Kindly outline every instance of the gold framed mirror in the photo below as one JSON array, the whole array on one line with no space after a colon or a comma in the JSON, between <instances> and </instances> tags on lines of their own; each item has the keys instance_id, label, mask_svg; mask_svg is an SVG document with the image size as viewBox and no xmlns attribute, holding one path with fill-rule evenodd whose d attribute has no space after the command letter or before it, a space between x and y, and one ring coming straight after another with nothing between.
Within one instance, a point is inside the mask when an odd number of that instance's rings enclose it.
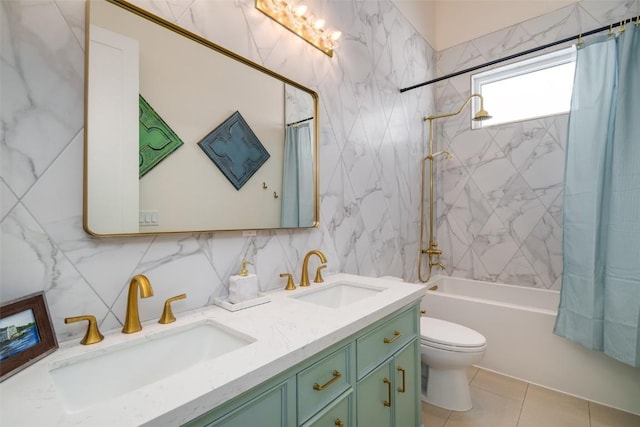
<instances>
[{"instance_id":1,"label":"gold framed mirror","mask_svg":"<svg viewBox=\"0 0 640 427\"><path fill-rule=\"evenodd\" d=\"M189 31L122 0L86 0L86 61L84 229L91 235L100 236L317 227L319 218L318 181L318 93L235 54Z\"/></svg>"}]
</instances>

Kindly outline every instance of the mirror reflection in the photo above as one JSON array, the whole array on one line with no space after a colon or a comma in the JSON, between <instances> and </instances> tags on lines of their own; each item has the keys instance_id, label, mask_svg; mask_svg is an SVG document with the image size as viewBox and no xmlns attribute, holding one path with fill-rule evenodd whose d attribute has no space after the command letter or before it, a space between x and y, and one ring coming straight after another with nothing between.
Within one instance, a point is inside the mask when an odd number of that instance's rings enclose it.
<instances>
[{"instance_id":1,"label":"mirror reflection","mask_svg":"<svg viewBox=\"0 0 640 427\"><path fill-rule=\"evenodd\" d=\"M105 235L302 227L316 226L318 218L317 171L317 93L222 49L201 38L122 1L89 0L88 4L87 99L85 162L85 229L95 235Z\"/></svg>"}]
</instances>

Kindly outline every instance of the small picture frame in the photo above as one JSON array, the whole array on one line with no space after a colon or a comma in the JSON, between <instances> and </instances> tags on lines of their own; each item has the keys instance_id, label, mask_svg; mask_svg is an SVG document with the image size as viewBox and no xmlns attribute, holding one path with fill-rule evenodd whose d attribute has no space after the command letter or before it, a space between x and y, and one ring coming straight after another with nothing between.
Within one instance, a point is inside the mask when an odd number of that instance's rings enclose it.
<instances>
[{"instance_id":1,"label":"small picture frame","mask_svg":"<svg viewBox=\"0 0 640 427\"><path fill-rule=\"evenodd\" d=\"M0 308L0 382L1 382L56 350L58 345L52 326L44 292L38 292L3 304Z\"/></svg>"}]
</instances>

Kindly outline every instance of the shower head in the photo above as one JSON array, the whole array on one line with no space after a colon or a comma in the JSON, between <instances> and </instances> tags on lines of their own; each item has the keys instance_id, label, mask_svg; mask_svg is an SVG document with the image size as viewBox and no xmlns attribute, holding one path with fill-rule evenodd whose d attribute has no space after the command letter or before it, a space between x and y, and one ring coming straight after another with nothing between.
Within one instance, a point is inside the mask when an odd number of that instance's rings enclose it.
<instances>
[{"instance_id":1,"label":"shower head","mask_svg":"<svg viewBox=\"0 0 640 427\"><path fill-rule=\"evenodd\" d=\"M424 122L428 120L431 124L432 120L448 117L454 116L460 114L466 105L475 97L480 98L480 107L477 113L472 119L474 121L482 121L487 120L493 117L484 109L483 102L484 100L481 94L474 93L469 96L461 107L455 112L438 115L433 115L423 118Z\"/></svg>"},{"instance_id":2,"label":"shower head","mask_svg":"<svg viewBox=\"0 0 640 427\"><path fill-rule=\"evenodd\" d=\"M481 108L472 119L474 121L483 121L491 119L492 117L487 111Z\"/></svg>"}]
</instances>

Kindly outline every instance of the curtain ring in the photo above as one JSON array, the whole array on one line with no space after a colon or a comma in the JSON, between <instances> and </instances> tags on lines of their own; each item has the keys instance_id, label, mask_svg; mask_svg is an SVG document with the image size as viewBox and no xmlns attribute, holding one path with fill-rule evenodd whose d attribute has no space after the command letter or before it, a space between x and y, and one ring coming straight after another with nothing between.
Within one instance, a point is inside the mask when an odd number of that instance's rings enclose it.
<instances>
[{"instance_id":1,"label":"curtain ring","mask_svg":"<svg viewBox=\"0 0 640 427\"><path fill-rule=\"evenodd\" d=\"M581 46L583 44L582 33L580 33L578 37L578 39L576 43L576 46Z\"/></svg>"},{"instance_id":2,"label":"curtain ring","mask_svg":"<svg viewBox=\"0 0 640 427\"><path fill-rule=\"evenodd\" d=\"M625 31L626 27L626 20L624 20L620 22L619 34L621 34Z\"/></svg>"},{"instance_id":3,"label":"curtain ring","mask_svg":"<svg viewBox=\"0 0 640 427\"><path fill-rule=\"evenodd\" d=\"M636 18L635 22L635 26L637 27L640 26L640 16L639 14Z\"/></svg>"},{"instance_id":4,"label":"curtain ring","mask_svg":"<svg viewBox=\"0 0 640 427\"><path fill-rule=\"evenodd\" d=\"M608 35L611 36L613 35L613 25L612 23L609 27L609 30Z\"/></svg>"}]
</instances>

